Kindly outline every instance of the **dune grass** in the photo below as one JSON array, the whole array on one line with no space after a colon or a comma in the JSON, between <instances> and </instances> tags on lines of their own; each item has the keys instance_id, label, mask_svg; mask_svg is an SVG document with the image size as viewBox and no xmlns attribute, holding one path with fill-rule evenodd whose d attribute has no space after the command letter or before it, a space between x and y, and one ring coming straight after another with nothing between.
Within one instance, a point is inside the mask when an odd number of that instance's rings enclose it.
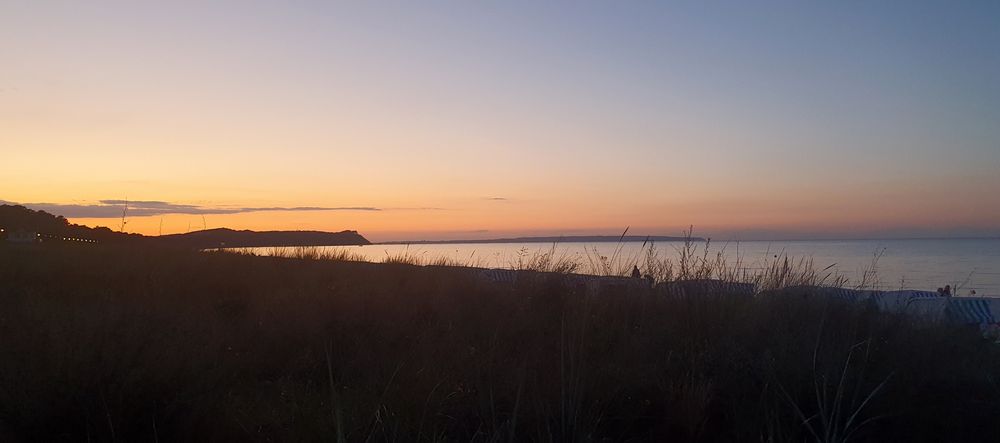
<instances>
[{"instance_id":1,"label":"dune grass","mask_svg":"<svg viewBox=\"0 0 1000 443\"><path fill-rule=\"evenodd\" d=\"M643 290L579 294L556 274L540 274L512 285L492 285L463 268L226 254L101 248L0 248L0 441L847 441L998 441L1000 353L974 330L922 323L857 306L779 292L748 298L712 297L665 298Z\"/></svg>"},{"instance_id":2,"label":"dune grass","mask_svg":"<svg viewBox=\"0 0 1000 443\"><path fill-rule=\"evenodd\" d=\"M864 269L858 282L853 282L834 270L835 263L821 268L809 257L791 257L783 251L768 252L751 266L740 253L738 243L727 244L715 249L711 240L697 241L693 236L693 227L684 232L684 242L659 245L652 241L644 242L637 252L624 253L624 242L619 241L609 257L594 248L584 251L583 257L571 255L554 242L549 248L534 250L523 248L504 260L504 268L513 270L570 274L575 273L613 277L628 277L635 267L654 282L714 279L731 282L752 283L763 291L799 286L826 286L874 289L881 287L877 272L877 265L883 251L875 251L871 264ZM407 248L392 254L386 252L380 263L426 266L485 267L487 260L474 254L464 258L431 255L426 251ZM260 254L267 256L319 260L350 261L367 261L365 257L346 247L295 247L291 248L271 248ZM254 255L253 249L235 249L218 251ZM727 253L727 248L734 248L738 251L731 260ZM622 239L628 233L627 229L621 234Z\"/></svg>"}]
</instances>

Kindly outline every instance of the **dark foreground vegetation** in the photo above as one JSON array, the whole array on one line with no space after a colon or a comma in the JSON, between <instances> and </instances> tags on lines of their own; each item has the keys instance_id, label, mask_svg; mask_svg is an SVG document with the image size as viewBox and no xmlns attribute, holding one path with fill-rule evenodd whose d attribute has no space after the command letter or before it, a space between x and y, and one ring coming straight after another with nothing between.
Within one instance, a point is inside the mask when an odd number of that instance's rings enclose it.
<instances>
[{"instance_id":1,"label":"dark foreground vegetation","mask_svg":"<svg viewBox=\"0 0 1000 443\"><path fill-rule=\"evenodd\" d=\"M746 441L1000 441L1000 353L975 330L919 323L859 306L786 292L744 298L707 294L698 297L668 298L642 291L585 295L563 284L559 274L541 274L510 285L486 283L467 269L298 259L86 245L12 246L0 246L0 441Z\"/></svg>"}]
</instances>

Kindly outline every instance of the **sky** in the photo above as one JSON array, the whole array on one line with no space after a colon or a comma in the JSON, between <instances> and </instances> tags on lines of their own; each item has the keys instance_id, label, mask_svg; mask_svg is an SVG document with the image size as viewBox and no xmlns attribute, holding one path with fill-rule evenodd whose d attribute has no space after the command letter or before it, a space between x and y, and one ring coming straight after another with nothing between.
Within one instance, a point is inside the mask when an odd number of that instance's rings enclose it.
<instances>
[{"instance_id":1,"label":"sky","mask_svg":"<svg viewBox=\"0 0 1000 443\"><path fill-rule=\"evenodd\" d=\"M1000 236L1000 1L781 2L381 2L235 2L0 1L0 199L60 214L77 223L121 229L124 201L129 201L124 230L154 235L222 227L262 230L357 230L373 241L621 233L675 235L693 224L696 234L736 239Z\"/></svg>"}]
</instances>

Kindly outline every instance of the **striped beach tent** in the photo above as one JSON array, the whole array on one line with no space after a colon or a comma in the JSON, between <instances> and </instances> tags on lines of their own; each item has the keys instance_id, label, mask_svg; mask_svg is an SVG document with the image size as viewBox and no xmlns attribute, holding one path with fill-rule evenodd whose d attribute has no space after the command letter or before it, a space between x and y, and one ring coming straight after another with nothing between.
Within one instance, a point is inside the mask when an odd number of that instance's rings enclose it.
<instances>
[{"instance_id":1,"label":"striped beach tent","mask_svg":"<svg viewBox=\"0 0 1000 443\"><path fill-rule=\"evenodd\" d=\"M709 279L699 279L697 280L686 280L661 283L655 286L657 291L669 296L713 296L726 295L753 296L756 292L756 285L752 283L729 282L721 280Z\"/></svg>"},{"instance_id":2,"label":"striped beach tent","mask_svg":"<svg viewBox=\"0 0 1000 443\"><path fill-rule=\"evenodd\" d=\"M714 280L717 284L715 287L717 291L724 294L746 296L752 296L756 294L757 290L757 285L753 283L749 283L733 282Z\"/></svg>"},{"instance_id":3,"label":"striped beach tent","mask_svg":"<svg viewBox=\"0 0 1000 443\"><path fill-rule=\"evenodd\" d=\"M878 295L881 292L870 290L861 290L837 287L818 287L814 292L820 295L831 298L845 301L858 303L865 302Z\"/></svg>"},{"instance_id":4,"label":"striped beach tent","mask_svg":"<svg viewBox=\"0 0 1000 443\"><path fill-rule=\"evenodd\" d=\"M949 301L948 297L923 297L910 300L906 310L907 313L915 317L925 320L937 322L947 320L947 310L949 305Z\"/></svg>"},{"instance_id":5,"label":"striped beach tent","mask_svg":"<svg viewBox=\"0 0 1000 443\"><path fill-rule=\"evenodd\" d=\"M824 298L834 300L856 303L866 302L879 292L878 291L850 289L849 288L820 286L810 285L801 285L799 286L792 286L769 292L773 293L796 294Z\"/></svg>"},{"instance_id":6,"label":"striped beach tent","mask_svg":"<svg viewBox=\"0 0 1000 443\"><path fill-rule=\"evenodd\" d=\"M948 318L952 321L961 324L976 324L984 326L997 323L996 317L993 314L995 308L1000 308L1000 299L981 297L953 297L949 300L947 312Z\"/></svg>"},{"instance_id":7,"label":"striped beach tent","mask_svg":"<svg viewBox=\"0 0 1000 443\"><path fill-rule=\"evenodd\" d=\"M910 290L901 290L899 291L889 291L874 294L872 298L879 310L887 312L906 312L914 300L925 299L932 299L942 297L937 292Z\"/></svg>"},{"instance_id":8,"label":"striped beach tent","mask_svg":"<svg viewBox=\"0 0 1000 443\"><path fill-rule=\"evenodd\" d=\"M641 278L606 276L601 276L574 274L566 275L565 281L566 285L579 291L592 295L604 292L625 291L643 291L650 289L650 282L645 279Z\"/></svg>"},{"instance_id":9,"label":"striped beach tent","mask_svg":"<svg viewBox=\"0 0 1000 443\"><path fill-rule=\"evenodd\" d=\"M517 271L505 269L484 269L479 273L480 277L490 282L505 283L516 283L518 274Z\"/></svg>"},{"instance_id":10,"label":"striped beach tent","mask_svg":"<svg viewBox=\"0 0 1000 443\"><path fill-rule=\"evenodd\" d=\"M566 286L580 293L583 293L589 295L596 295L600 289L599 277L591 275L575 274L568 274L564 281Z\"/></svg>"},{"instance_id":11,"label":"striped beach tent","mask_svg":"<svg viewBox=\"0 0 1000 443\"><path fill-rule=\"evenodd\" d=\"M667 282L663 282L657 283L654 287L654 291L662 295L670 297L677 297L685 295L683 289L681 285L676 284L676 282L669 281Z\"/></svg>"}]
</instances>

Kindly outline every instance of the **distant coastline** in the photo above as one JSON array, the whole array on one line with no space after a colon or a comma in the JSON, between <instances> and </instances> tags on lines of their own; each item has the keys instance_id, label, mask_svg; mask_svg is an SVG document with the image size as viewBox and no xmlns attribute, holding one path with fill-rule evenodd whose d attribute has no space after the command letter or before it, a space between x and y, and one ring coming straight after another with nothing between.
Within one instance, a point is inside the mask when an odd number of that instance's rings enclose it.
<instances>
[{"instance_id":1,"label":"distant coastline","mask_svg":"<svg viewBox=\"0 0 1000 443\"><path fill-rule=\"evenodd\" d=\"M522 237L489 239L431 240L397 240L373 242L370 245L420 245L443 244L505 244L528 243L606 243L651 241L656 242L668 242L685 241L687 237L677 236L610 236L544 236L542 237ZM931 241L972 240L1000 240L1000 236L982 235L984 236L960 236L952 237L944 236L922 237L837 237L825 238L821 237L759 238L738 239L730 238L710 238L713 243L734 243L803 242L849 242L866 241L870 242L887 241ZM703 242L709 239L705 237L689 237L692 242Z\"/></svg>"},{"instance_id":2,"label":"distant coastline","mask_svg":"<svg viewBox=\"0 0 1000 443\"><path fill-rule=\"evenodd\" d=\"M465 240L429 240L377 242L372 244L379 245L431 244L492 244L515 243L565 243L569 242L592 243L641 242L647 241L660 242L672 242L689 240L702 243L706 238L698 237L664 236L599 236L555 236L523 237Z\"/></svg>"}]
</instances>

